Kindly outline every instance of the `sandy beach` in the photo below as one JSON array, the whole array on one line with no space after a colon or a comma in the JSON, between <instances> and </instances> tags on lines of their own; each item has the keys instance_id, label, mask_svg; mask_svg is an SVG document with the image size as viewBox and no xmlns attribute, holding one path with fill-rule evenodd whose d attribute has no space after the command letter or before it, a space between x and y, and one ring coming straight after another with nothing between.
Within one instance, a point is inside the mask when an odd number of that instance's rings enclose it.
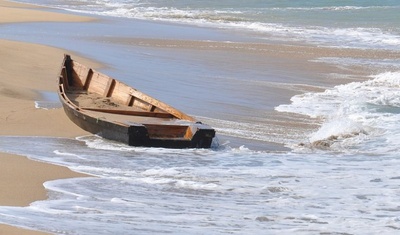
<instances>
[{"instance_id":1,"label":"sandy beach","mask_svg":"<svg viewBox=\"0 0 400 235\"><path fill-rule=\"evenodd\" d=\"M49 136L72 137L85 134L82 130L74 125L64 114L62 109L48 110L35 108L34 100L41 100L41 91L55 91L56 77L64 51L60 49L26 43L9 41L0 39L0 59L2 63L0 70L0 135L21 136ZM46 191L42 183L50 180L86 176L79 173L74 172L64 167L33 161L21 156L0 153L0 183L1 187L0 200L0 206L27 206L34 201L46 199ZM48 12L39 7L5 1L0 1L0 24L9 23L32 22L77 22L94 20L92 18ZM6 225L0 225L0 234L48 234L39 232L21 229ZM93 67L99 66L92 63Z\"/></svg>"}]
</instances>

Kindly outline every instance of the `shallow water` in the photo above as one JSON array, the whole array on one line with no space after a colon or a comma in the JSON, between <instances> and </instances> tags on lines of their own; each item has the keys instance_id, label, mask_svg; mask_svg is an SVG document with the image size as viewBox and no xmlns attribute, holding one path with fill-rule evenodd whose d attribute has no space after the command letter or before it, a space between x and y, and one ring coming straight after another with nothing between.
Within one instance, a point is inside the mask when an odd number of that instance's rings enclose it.
<instances>
[{"instance_id":1,"label":"shallow water","mask_svg":"<svg viewBox=\"0 0 400 235\"><path fill-rule=\"evenodd\" d=\"M0 207L1 222L36 228L61 234L124 234L128 233L221 234L227 233L242 234L257 233L261 231L272 234L289 232L302 234L317 233L368 233L369 228L388 234L400 228L399 207L395 200L399 195L397 188L400 177L397 169L398 157L389 155L341 154L321 152L313 154L277 153L258 152L243 148L234 149L226 147L208 150L178 150L143 148L134 148L106 141L100 138L87 136L76 140L32 137L0 137L1 150L29 156L34 159L65 165L76 171L93 174L96 178L53 181L44 184L50 191L49 200L34 203L28 208ZM22 142L34 148L34 154L26 152L17 146Z\"/></svg>"},{"instance_id":2,"label":"shallow water","mask_svg":"<svg viewBox=\"0 0 400 235\"><path fill-rule=\"evenodd\" d=\"M41 97L36 101L35 102L35 107L39 109L43 109L47 110L52 109L62 108L62 105L59 100L58 95L56 92L47 92L41 91L39 92Z\"/></svg>"},{"instance_id":3,"label":"shallow water","mask_svg":"<svg viewBox=\"0 0 400 235\"><path fill-rule=\"evenodd\" d=\"M229 0L217 1L193 1L181 0L175 1L143 0L108 0L94 1L80 0L76 1L62 0L51 1L45 0L25 0L24 2L37 3L84 13L117 17L169 22L241 31L249 34L254 33L265 39L304 42L304 41L326 46L368 48L379 48L397 50L400 41L398 24L399 22L398 13L400 6L397 1L352 1L348 2L340 1L274 1L270 0L256 1L233 1Z\"/></svg>"}]
</instances>

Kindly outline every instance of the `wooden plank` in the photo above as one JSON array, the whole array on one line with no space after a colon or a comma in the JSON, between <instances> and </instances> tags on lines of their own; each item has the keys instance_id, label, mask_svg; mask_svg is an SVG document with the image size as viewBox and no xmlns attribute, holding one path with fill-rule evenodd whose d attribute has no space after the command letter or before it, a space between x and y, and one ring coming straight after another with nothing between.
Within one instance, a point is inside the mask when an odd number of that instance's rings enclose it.
<instances>
[{"instance_id":1,"label":"wooden plank","mask_svg":"<svg viewBox=\"0 0 400 235\"><path fill-rule=\"evenodd\" d=\"M90 69L83 65L76 62L74 62L74 70L75 70L77 75L79 76L81 87L85 87L86 84L91 84L89 83L91 82L86 80L90 79L88 75L89 75L91 69Z\"/></svg>"},{"instance_id":2,"label":"wooden plank","mask_svg":"<svg viewBox=\"0 0 400 235\"><path fill-rule=\"evenodd\" d=\"M87 74L83 88L84 90L88 90L89 87L94 73L92 69L89 69L88 72L88 74Z\"/></svg>"},{"instance_id":3,"label":"wooden plank","mask_svg":"<svg viewBox=\"0 0 400 235\"><path fill-rule=\"evenodd\" d=\"M114 91L114 89L116 85L116 81L115 79L111 79L108 84L106 89L106 93L105 96L107 97L111 97Z\"/></svg>"},{"instance_id":4,"label":"wooden plank","mask_svg":"<svg viewBox=\"0 0 400 235\"><path fill-rule=\"evenodd\" d=\"M76 62L72 61L71 65L72 67L72 72L73 86L76 87L83 87L85 82L86 76L88 72L89 69L85 66ZM69 76L71 76L70 74Z\"/></svg>"},{"instance_id":5,"label":"wooden plank","mask_svg":"<svg viewBox=\"0 0 400 235\"><path fill-rule=\"evenodd\" d=\"M189 139L191 139L193 137L194 133L192 132L192 128L187 128L186 132L184 136L184 138Z\"/></svg>"},{"instance_id":6,"label":"wooden plank","mask_svg":"<svg viewBox=\"0 0 400 235\"><path fill-rule=\"evenodd\" d=\"M60 80L59 83L62 84L63 84L66 89L69 89L69 87L66 68L67 67L63 66L61 72L60 76Z\"/></svg>"},{"instance_id":7,"label":"wooden plank","mask_svg":"<svg viewBox=\"0 0 400 235\"><path fill-rule=\"evenodd\" d=\"M102 96L104 96L108 83L110 79L108 76L95 72L91 81L91 85L88 87L88 91L91 92L96 93Z\"/></svg>"},{"instance_id":8,"label":"wooden plank","mask_svg":"<svg viewBox=\"0 0 400 235\"><path fill-rule=\"evenodd\" d=\"M90 92L96 93L105 97L112 97L115 101L126 105L140 108L146 111L155 112L155 111L162 112L170 113L177 118L192 121L196 121L193 118L173 108L172 107L130 87L123 83L117 81L107 76L90 69L80 68L85 67L76 62L76 68L80 71L82 71L78 73L82 76L86 77L84 85L84 89ZM85 76L82 74L88 74Z\"/></svg>"},{"instance_id":9,"label":"wooden plank","mask_svg":"<svg viewBox=\"0 0 400 235\"><path fill-rule=\"evenodd\" d=\"M136 107L142 109L146 111L149 111L151 107L151 104L148 103L136 97L135 97L132 107Z\"/></svg>"},{"instance_id":10,"label":"wooden plank","mask_svg":"<svg viewBox=\"0 0 400 235\"><path fill-rule=\"evenodd\" d=\"M134 102L135 98L134 96L129 96L129 98L127 104L128 106L132 107Z\"/></svg>"},{"instance_id":11,"label":"wooden plank","mask_svg":"<svg viewBox=\"0 0 400 235\"><path fill-rule=\"evenodd\" d=\"M130 96L129 94L130 90L128 86L120 82L116 81L116 82L113 95L112 96L117 102L128 105L130 101Z\"/></svg>"},{"instance_id":12,"label":"wooden plank","mask_svg":"<svg viewBox=\"0 0 400 235\"><path fill-rule=\"evenodd\" d=\"M182 119L191 121L195 121L195 119L177 110L166 104L143 93L136 90L137 89L132 89L131 91L131 95L154 106L158 107L157 108L162 110L168 113L170 113L176 117L180 119Z\"/></svg>"},{"instance_id":13,"label":"wooden plank","mask_svg":"<svg viewBox=\"0 0 400 235\"><path fill-rule=\"evenodd\" d=\"M93 108L89 108L81 107L81 109L91 111L107 113L122 115L137 116L153 117L164 118L173 118L174 116L168 113L151 112L141 111L127 110L109 109Z\"/></svg>"},{"instance_id":14,"label":"wooden plank","mask_svg":"<svg viewBox=\"0 0 400 235\"><path fill-rule=\"evenodd\" d=\"M144 125L147 129L150 138L168 138L172 139L177 138L184 138L189 139L188 137L192 138L191 137L190 135L187 135L187 130L191 128L187 126L177 125L168 125L148 124L144 124Z\"/></svg>"}]
</instances>

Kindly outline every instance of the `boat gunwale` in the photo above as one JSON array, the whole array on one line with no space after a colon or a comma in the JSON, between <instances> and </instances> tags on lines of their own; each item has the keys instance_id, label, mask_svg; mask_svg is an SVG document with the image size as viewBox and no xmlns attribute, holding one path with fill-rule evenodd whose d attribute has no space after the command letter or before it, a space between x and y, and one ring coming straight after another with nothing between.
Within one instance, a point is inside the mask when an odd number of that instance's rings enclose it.
<instances>
[{"instance_id":1,"label":"boat gunwale","mask_svg":"<svg viewBox=\"0 0 400 235\"><path fill-rule=\"evenodd\" d=\"M211 141L215 134L215 130L207 125L203 124L192 117L185 114L169 105L139 91L138 90L110 77L92 69L71 59L70 56L65 54L58 79L58 95L63 104L63 107L69 109L69 111L65 110L71 120L80 127L94 134L97 131L92 131L87 129L94 129L104 131L108 128L117 129L113 131L123 131L124 135L129 135L122 141L129 145L136 146L162 147L175 148L207 148L211 147ZM106 78L111 79L113 83L118 82L131 89L136 93L146 97L144 102L148 102L147 98L157 104L161 104L168 109L173 110L174 114L167 111L169 110L159 109L164 112L142 111L143 117L151 116L164 115L170 117L171 120L182 121L187 122L178 124L168 123L154 123L136 122L128 120L122 122L114 119L102 120L101 115L93 115L94 112L102 113L102 109L93 110L77 105L69 96L68 92L73 90L69 88L69 84L73 84L71 71L77 72L73 70L72 63L76 63L88 70L106 77ZM133 140L141 143L131 143L131 132L136 128L140 128L135 131L146 132L146 140ZM163 133L164 128L175 128L175 131L170 130L164 133L167 135L155 136L149 137L150 130ZM170 136L176 131L182 128L186 128L183 135ZM104 109L111 112L118 111L124 112L128 110L118 109ZM130 115L126 114L126 116L136 117L142 115ZM162 117L149 117L162 120ZM67 60L71 62L71 65L67 66ZM86 90L82 86L82 91L90 92ZM112 98L105 96L97 95L106 98ZM114 139L104 136L102 136L108 139ZM79 77L79 73L74 75ZM147 104L154 105L152 103ZM178 116L175 115L177 112Z\"/></svg>"}]
</instances>

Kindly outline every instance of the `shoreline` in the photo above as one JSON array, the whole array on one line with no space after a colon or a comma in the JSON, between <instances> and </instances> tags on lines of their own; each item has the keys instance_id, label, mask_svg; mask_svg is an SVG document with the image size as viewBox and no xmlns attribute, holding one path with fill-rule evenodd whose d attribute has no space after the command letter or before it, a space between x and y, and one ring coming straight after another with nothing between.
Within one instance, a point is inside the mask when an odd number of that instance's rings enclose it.
<instances>
[{"instance_id":1,"label":"shoreline","mask_svg":"<svg viewBox=\"0 0 400 235\"><path fill-rule=\"evenodd\" d=\"M33 202L47 199L47 194L43 185L44 182L61 179L80 177L91 177L91 176L69 170L69 168L52 164L31 160L26 157L13 154L1 153L1 167L0 176L2 180L0 183L2 189L7 187L6 191L1 190L0 197L0 204L3 206L7 206L24 207L28 206Z\"/></svg>"},{"instance_id":2,"label":"shoreline","mask_svg":"<svg viewBox=\"0 0 400 235\"><path fill-rule=\"evenodd\" d=\"M9 23L16 23L39 22L81 22L92 21L96 20L96 18L84 16L80 16L71 14L58 13L45 10L50 8L40 6L23 3L14 2L5 0L0 0L0 8L2 11L2 19L0 20L0 24Z\"/></svg>"},{"instance_id":3,"label":"shoreline","mask_svg":"<svg viewBox=\"0 0 400 235\"><path fill-rule=\"evenodd\" d=\"M83 130L75 126L64 114L62 109L55 109L47 110L35 108L35 101L41 98L40 92L56 91L56 77L64 51L65 50L34 44L4 40L0 38L0 58L3 62L0 68L0 135L31 136L45 136L66 137L70 138L86 134ZM0 191L0 206L9 206L24 207L35 201L47 199L47 192L42 183L47 181L77 177L88 177L88 175L75 172L66 167L31 160L26 157L0 152L0 171L1 179L0 184L4 190ZM44 7L0 0L0 9L2 13L1 24L32 22L83 22L96 20L94 18L46 11ZM5 224L0 224L0 234L11 234L36 235L49 233L20 228ZM87 61L95 67L101 66Z\"/></svg>"}]
</instances>

